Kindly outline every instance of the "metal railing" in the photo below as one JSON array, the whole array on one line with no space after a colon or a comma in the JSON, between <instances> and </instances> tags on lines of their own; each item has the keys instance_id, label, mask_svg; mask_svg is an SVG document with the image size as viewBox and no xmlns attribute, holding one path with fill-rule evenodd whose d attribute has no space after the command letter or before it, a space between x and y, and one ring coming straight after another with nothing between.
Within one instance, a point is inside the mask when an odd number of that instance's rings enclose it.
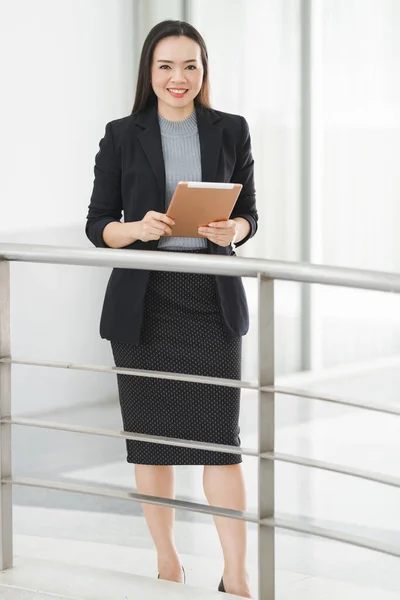
<instances>
[{"instance_id":1,"label":"metal railing","mask_svg":"<svg viewBox=\"0 0 400 600\"><path fill-rule=\"evenodd\" d=\"M87 249L15 244L0 244L0 535L0 570L10 568L13 563L12 486L18 485L89 494L177 508L185 510L243 520L258 524L258 587L260 600L275 600L275 527L318 536L400 557L400 547L342 532L275 517L275 491L274 472L275 460L357 477L400 488L400 478L302 457L276 453L274 447L275 425L274 402L276 393L335 403L400 416L400 408L373 403L369 404L327 395L314 395L302 390L275 386L274 347L274 279L400 293L400 275L388 273L265 260L171 253L163 255L163 261L155 252L102 249ZM56 264L128 268L241 276L258 278L258 377L256 382L252 382L160 372L60 362L24 360L11 357L10 344L10 261ZM84 427L20 418L11 418L11 364L19 364L66 369L127 374L136 376L197 382L207 385L217 385L258 390L258 451L252 449L133 433ZM11 425L19 425L92 435L114 437L253 456L258 459L258 507L256 513L220 508L203 504L150 496L98 487L12 476L11 457Z\"/></svg>"}]
</instances>

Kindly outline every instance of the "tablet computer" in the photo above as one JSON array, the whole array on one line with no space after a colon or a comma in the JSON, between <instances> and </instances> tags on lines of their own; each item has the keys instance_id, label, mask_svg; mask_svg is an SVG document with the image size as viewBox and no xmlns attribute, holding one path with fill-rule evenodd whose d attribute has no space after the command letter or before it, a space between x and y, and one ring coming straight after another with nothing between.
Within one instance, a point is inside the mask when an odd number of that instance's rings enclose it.
<instances>
[{"instance_id":1,"label":"tablet computer","mask_svg":"<svg viewBox=\"0 0 400 600\"><path fill-rule=\"evenodd\" d=\"M179 182L177 185L166 214L174 220L175 224L172 228L172 235L182 237L202 237L198 232L198 228L202 226L206 226L211 222L228 220L242 188L242 184L234 183L200 182Z\"/></svg>"}]
</instances>

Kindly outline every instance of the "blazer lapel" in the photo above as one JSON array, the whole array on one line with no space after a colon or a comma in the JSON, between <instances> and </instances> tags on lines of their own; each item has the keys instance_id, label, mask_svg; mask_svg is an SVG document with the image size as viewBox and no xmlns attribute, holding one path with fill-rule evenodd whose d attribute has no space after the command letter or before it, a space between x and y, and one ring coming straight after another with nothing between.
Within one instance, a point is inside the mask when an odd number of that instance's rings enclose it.
<instances>
[{"instance_id":1,"label":"blazer lapel","mask_svg":"<svg viewBox=\"0 0 400 600\"><path fill-rule=\"evenodd\" d=\"M145 111L139 113L136 124L144 129L137 137L148 160L157 182L160 192L160 196L163 203L165 196L165 167L163 155L160 129L157 114L157 107L153 106Z\"/></svg>"},{"instance_id":2,"label":"blazer lapel","mask_svg":"<svg viewBox=\"0 0 400 600\"><path fill-rule=\"evenodd\" d=\"M220 117L213 110L196 107L196 114L199 136L201 157L202 177L202 181L216 181L218 161L221 150L223 129L218 123ZM148 109L138 114L136 124L144 130L139 133L137 137L149 162L159 188L162 202L164 201L165 195L165 166L162 149L162 145L157 106L153 106Z\"/></svg>"},{"instance_id":3,"label":"blazer lapel","mask_svg":"<svg viewBox=\"0 0 400 600\"><path fill-rule=\"evenodd\" d=\"M221 150L223 128L218 122L220 118L217 113L211 110L198 107L196 113L199 136L201 156L202 176L202 181L209 182L216 181L218 161Z\"/></svg>"}]
</instances>

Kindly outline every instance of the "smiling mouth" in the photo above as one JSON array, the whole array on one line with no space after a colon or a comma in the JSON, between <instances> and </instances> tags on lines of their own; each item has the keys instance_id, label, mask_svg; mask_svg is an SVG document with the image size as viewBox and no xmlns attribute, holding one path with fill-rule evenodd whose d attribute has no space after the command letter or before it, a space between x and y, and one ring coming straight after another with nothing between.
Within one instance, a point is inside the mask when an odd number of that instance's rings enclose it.
<instances>
[{"instance_id":1,"label":"smiling mouth","mask_svg":"<svg viewBox=\"0 0 400 600\"><path fill-rule=\"evenodd\" d=\"M173 95L176 96L182 96L189 90L187 89L169 88L167 88L168 92Z\"/></svg>"}]
</instances>

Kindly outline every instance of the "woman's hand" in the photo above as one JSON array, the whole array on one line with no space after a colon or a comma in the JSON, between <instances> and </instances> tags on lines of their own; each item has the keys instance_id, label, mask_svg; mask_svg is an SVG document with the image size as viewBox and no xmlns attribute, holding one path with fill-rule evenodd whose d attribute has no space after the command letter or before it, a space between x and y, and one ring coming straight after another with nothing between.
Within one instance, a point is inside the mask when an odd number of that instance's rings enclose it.
<instances>
[{"instance_id":1,"label":"woman's hand","mask_svg":"<svg viewBox=\"0 0 400 600\"><path fill-rule=\"evenodd\" d=\"M171 236L172 232L171 227L176 223L164 214L153 211L149 211L142 220L134 223L135 229L133 235L135 239L145 242L152 240L158 240L163 236Z\"/></svg>"},{"instance_id":2,"label":"woman's hand","mask_svg":"<svg viewBox=\"0 0 400 600\"><path fill-rule=\"evenodd\" d=\"M224 247L228 246L236 240L238 226L235 220L230 219L226 221L212 222L206 227L200 227L198 231L200 235L205 237L212 242L220 246Z\"/></svg>"}]
</instances>

